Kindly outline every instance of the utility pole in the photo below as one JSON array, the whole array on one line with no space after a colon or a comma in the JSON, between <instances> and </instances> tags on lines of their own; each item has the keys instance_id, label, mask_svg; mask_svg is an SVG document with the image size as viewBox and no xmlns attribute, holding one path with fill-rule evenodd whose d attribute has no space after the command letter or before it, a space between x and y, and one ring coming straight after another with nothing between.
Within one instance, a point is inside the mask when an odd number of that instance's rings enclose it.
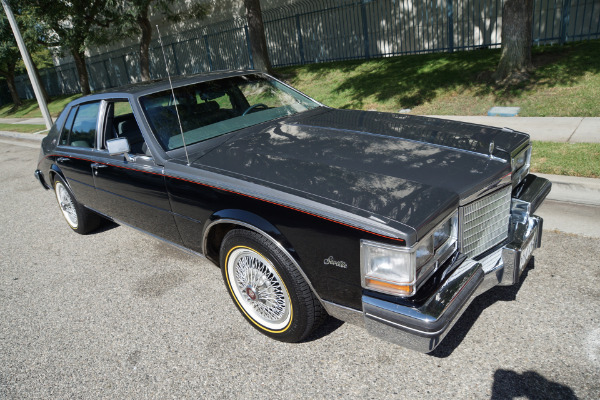
<instances>
[{"instance_id":1,"label":"utility pole","mask_svg":"<svg viewBox=\"0 0 600 400\"><path fill-rule=\"evenodd\" d=\"M53 123L45 100L40 88L40 82L38 81L33 68L33 64L28 51L27 50L16 21L11 9L6 0L1 0L4 9L12 29L28 73L35 94L46 125L47 129L51 128Z\"/></svg>"}]
</instances>

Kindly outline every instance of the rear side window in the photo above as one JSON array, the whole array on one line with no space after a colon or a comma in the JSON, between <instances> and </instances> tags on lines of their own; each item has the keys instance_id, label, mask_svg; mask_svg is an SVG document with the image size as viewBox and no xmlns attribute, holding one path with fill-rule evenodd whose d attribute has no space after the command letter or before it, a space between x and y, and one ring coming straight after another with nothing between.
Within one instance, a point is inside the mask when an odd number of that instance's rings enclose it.
<instances>
[{"instance_id":1,"label":"rear side window","mask_svg":"<svg viewBox=\"0 0 600 400\"><path fill-rule=\"evenodd\" d=\"M62 131L61 135L60 144L63 145L67 145L69 142L69 138L73 124L73 121L77 112L78 107L73 107L70 111L65 124Z\"/></svg>"},{"instance_id":2,"label":"rear side window","mask_svg":"<svg viewBox=\"0 0 600 400\"><path fill-rule=\"evenodd\" d=\"M78 108L73 108L69 114L61 136L61 144L76 147L90 148L94 147L98 114L100 103L98 102L80 105Z\"/></svg>"}]
</instances>

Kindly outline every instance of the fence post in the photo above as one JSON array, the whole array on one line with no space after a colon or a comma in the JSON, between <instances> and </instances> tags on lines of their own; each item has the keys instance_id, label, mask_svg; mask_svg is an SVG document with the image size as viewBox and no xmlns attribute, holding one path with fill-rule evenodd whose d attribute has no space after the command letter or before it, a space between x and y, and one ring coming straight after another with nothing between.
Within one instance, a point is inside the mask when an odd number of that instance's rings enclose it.
<instances>
[{"instance_id":1,"label":"fence post","mask_svg":"<svg viewBox=\"0 0 600 400\"><path fill-rule=\"evenodd\" d=\"M103 60L103 64L107 75L107 78L109 86L107 87L114 87L111 81L109 67L108 69L107 63L106 65L107 60Z\"/></svg>"},{"instance_id":2,"label":"fence post","mask_svg":"<svg viewBox=\"0 0 600 400\"><path fill-rule=\"evenodd\" d=\"M210 49L208 39L208 35L205 34L203 37L204 37L204 41L205 43L207 56L209 64L209 71L212 71L213 69L212 61L210 53Z\"/></svg>"},{"instance_id":3,"label":"fence post","mask_svg":"<svg viewBox=\"0 0 600 400\"><path fill-rule=\"evenodd\" d=\"M177 54L175 48L175 43L171 43L171 48L173 55L174 62L177 75L181 75L181 74L177 58Z\"/></svg>"},{"instance_id":4,"label":"fence post","mask_svg":"<svg viewBox=\"0 0 600 400\"><path fill-rule=\"evenodd\" d=\"M132 81L129 73L129 69L127 65L127 61L125 53L124 55L123 53L122 58L124 67L127 81L127 84L131 83L131 81Z\"/></svg>"},{"instance_id":5,"label":"fence post","mask_svg":"<svg viewBox=\"0 0 600 400\"><path fill-rule=\"evenodd\" d=\"M295 14L296 23L297 33L299 49L300 56L302 65L305 64L305 56L303 46L302 34L301 29L300 18L299 14Z\"/></svg>"},{"instance_id":6,"label":"fence post","mask_svg":"<svg viewBox=\"0 0 600 400\"><path fill-rule=\"evenodd\" d=\"M365 2L361 2L361 7L362 25L363 29L364 45L364 54L366 59L370 58L369 40L368 33L368 25L367 20L366 7Z\"/></svg>"},{"instance_id":7,"label":"fence post","mask_svg":"<svg viewBox=\"0 0 600 400\"><path fill-rule=\"evenodd\" d=\"M451 54L452 53L454 49L453 27L453 7L452 0L447 0L447 14L448 20L447 18L448 30L448 50Z\"/></svg>"},{"instance_id":8,"label":"fence post","mask_svg":"<svg viewBox=\"0 0 600 400\"><path fill-rule=\"evenodd\" d=\"M247 48L249 59L250 65L250 69L254 69L253 55L250 40L248 26L244 26L245 35L246 39Z\"/></svg>"},{"instance_id":9,"label":"fence post","mask_svg":"<svg viewBox=\"0 0 600 400\"><path fill-rule=\"evenodd\" d=\"M568 31L570 15L571 1L572 0L564 0L563 3L562 16L562 20L560 36L560 43L563 44L567 41L568 37Z\"/></svg>"}]
</instances>

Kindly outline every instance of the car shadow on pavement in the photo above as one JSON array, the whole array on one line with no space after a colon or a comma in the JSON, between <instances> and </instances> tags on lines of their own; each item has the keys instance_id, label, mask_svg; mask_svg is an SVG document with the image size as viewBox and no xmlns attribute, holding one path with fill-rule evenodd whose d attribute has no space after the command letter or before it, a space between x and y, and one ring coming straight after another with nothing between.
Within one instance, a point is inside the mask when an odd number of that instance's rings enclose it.
<instances>
[{"instance_id":1,"label":"car shadow on pavement","mask_svg":"<svg viewBox=\"0 0 600 400\"><path fill-rule=\"evenodd\" d=\"M532 257L522 274L520 280L516 285L510 286L497 286L480 295L475 298L441 343L430 355L439 358L445 358L451 355L452 353L461 343L484 310L499 301L514 301L519 290L526 279L529 271L535 267L535 256Z\"/></svg>"},{"instance_id":2,"label":"car shadow on pavement","mask_svg":"<svg viewBox=\"0 0 600 400\"><path fill-rule=\"evenodd\" d=\"M578 398L570 387L551 381L534 371L526 371L521 374L511 370L498 369L494 374L494 378L492 390L491 400L500 400L520 398L524 398L532 400L553 399L565 399L569 400Z\"/></svg>"},{"instance_id":3,"label":"car shadow on pavement","mask_svg":"<svg viewBox=\"0 0 600 400\"><path fill-rule=\"evenodd\" d=\"M120 226L120 225L112 221L107 220L103 220L99 227L90 233L91 234L97 234L105 232L111 230Z\"/></svg>"},{"instance_id":4,"label":"car shadow on pavement","mask_svg":"<svg viewBox=\"0 0 600 400\"><path fill-rule=\"evenodd\" d=\"M302 341L303 343L318 340L330 334L336 330L345 323L344 322L333 317L328 316L325 320L318 328Z\"/></svg>"}]
</instances>

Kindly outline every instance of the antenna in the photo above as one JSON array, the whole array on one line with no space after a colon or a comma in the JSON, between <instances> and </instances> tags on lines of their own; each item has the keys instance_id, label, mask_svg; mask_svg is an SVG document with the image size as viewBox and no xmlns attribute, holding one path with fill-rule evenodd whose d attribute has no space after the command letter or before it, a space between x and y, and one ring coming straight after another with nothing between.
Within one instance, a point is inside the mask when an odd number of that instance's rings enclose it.
<instances>
[{"instance_id":1,"label":"antenna","mask_svg":"<svg viewBox=\"0 0 600 400\"><path fill-rule=\"evenodd\" d=\"M186 143L183 131L179 112L178 111L177 101L175 95L169 71L169 65L167 61L161 36L158 25L156 25L158 36L162 51L165 64L165 68L167 73L171 91L173 98L173 103L175 107L177 117L182 138L184 149L188 167L190 164Z\"/></svg>"}]
</instances>

